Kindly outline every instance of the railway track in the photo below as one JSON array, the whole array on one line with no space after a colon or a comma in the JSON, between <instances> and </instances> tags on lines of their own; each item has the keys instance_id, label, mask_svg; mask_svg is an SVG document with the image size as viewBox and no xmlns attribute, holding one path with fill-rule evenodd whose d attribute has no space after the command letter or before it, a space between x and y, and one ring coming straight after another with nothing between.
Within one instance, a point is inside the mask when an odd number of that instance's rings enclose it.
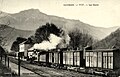
<instances>
[{"instance_id":1,"label":"railway track","mask_svg":"<svg viewBox=\"0 0 120 77\"><path fill-rule=\"evenodd\" d=\"M21 67L25 68L35 73L36 74L37 74L41 77L90 77L88 76L95 77L99 77L101 76L96 76L87 74L79 73L78 72L70 71L59 69L60 70L57 69L45 67L36 65L37 64L30 64L29 62L25 61L21 61ZM10 61L14 63L18 64L18 60L12 57L10 57Z\"/></svg>"}]
</instances>

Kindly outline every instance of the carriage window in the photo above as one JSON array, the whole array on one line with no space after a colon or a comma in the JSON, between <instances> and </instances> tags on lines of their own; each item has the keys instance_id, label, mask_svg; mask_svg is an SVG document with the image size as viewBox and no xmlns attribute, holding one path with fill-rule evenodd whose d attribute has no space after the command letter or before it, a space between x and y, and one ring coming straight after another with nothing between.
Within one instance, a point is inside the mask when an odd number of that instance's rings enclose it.
<instances>
[{"instance_id":1,"label":"carriage window","mask_svg":"<svg viewBox=\"0 0 120 77\"><path fill-rule=\"evenodd\" d=\"M98 67L102 67L102 52L98 52L98 62L97 60L98 64Z\"/></svg>"},{"instance_id":2,"label":"carriage window","mask_svg":"<svg viewBox=\"0 0 120 77\"><path fill-rule=\"evenodd\" d=\"M90 67L93 67L93 52L90 52L90 57L89 55L90 59Z\"/></svg>"},{"instance_id":3,"label":"carriage window","mask_svg":"<svg viewBox=\"0 0 120 77\"><path fill-rule=\"evenodd\" d=\"M46 55L40 55L40 61L45 62L46 62Z\"/></svg>"},{"instance_id":4,"label":"carriage window","mask_svg":"<svg viewBox=\"0 0 120 77\"><path fill-rule=\"evenodd\" d=\"M92 60L93 58L92 62L93 60L92 64L93 62L93 67L97 67L97 61L98 63L97 59L98 60L97 56L98 58L98 52L93 52L93 56Z\"/></svg>"},{"instance_id":5,"label":"carriage window","mask_svg":"<svg viewBox=\"0 0 120 77\"><path fill-rule=\"evenodd\" d=\"M90 55L89 57L90 52L86 52L86 66L89 67L89 63Z\"/></svg>"},{"instance_id":6,"label":"carriage window","mask_svg":"<svg viewBox=\"0 0 120 77\"><path fill-rule=\"evenodd\" d=\"M73 52L70 52L69 57L70 63L68 64L73 65Z\"/></svg>"},{"instance_id":7,"label":"carriage window","mask_svg":"<svg viewBox=\"0 0 120 77\"><path fill-rule=\"evenodd\" d=\"M63 54L63 64L67 64L67 53L65 51Z\"/></svg>"},{"instance_id":8,"label":"carriage window","mask_svg":"<svg viewBox=\"0 0 120 77\"><path fill-rule=\"evenodd\" d=\"M77 52L77 65L80 65L80 52Z\"/></svg>"},{"instance_id":9,"label":"carriage window","mask_svg":"<svg viewBox=\"0 0 120 77\"><path fill-rule=\"evenodd\" d=\"M80 53L78 52L74 52L74 65L80 65Z\"/></svg>"},{"instance_id":10,"label":"carriage window","mask_svg":"<svg viewBox=\"0 0 120 77\"><path fill-rule=\"evenodd\" d=\"M107 58L107 52L103 52L103 68L107 68L107 60L108 56Z\"/></svg>"},{"instance_id":11,"label":"carriage window","mask_svg":"<svg viewBox=\"0 0 120 77\"><path fill-rule=\"evenodd\" d=\"M109 52L108 55L108 68L113 69L113 52Z\"/></svg>"},{"instance_id":12,"label":"carriage window","mask_svg":"<svg viewBox=\"0 0 120 77\"><path fill-rule=\"evenodd\" d=\"M73 65L73 52L66 52L66 62L67 60L66 64L71 65Z\"/></svg>"},{"instance_id":13,"label":"carriage window","mask_svg":"<svg viewBox=\"0 0 120 77\"><path fill-rule=\"evenodd\" d=\"M77 54L78 53L74 52L74 65L77 65Z\"/></svg>"},{"instance_id":14,"label":"carriage window","mask_svg":"<svg viewBox=\"0 0 120 77\"><path fill-rule=\"evenodd\" d=\"M58 53L54 53L54 63L58 63L59 61L59 57Z\"/></svg>"},{"instance_id":15,"label":"carriage window","mask_svg":"<svg viewBox=\"0 0 120 77\"><path fill-rule=\"evenodd\" d=\"M52 53L49 53L49 62L52 62Z\"/></svg>"}]
</instances>

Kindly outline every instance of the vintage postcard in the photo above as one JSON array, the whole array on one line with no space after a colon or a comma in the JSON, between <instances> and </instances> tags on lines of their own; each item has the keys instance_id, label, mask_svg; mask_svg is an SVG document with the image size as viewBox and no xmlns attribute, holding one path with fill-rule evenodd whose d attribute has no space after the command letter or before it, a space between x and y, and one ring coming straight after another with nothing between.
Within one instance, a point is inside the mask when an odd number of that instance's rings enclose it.
<instances>
[{"instance_id":1,"label":"vintage postcard","mask_svg":"<svg viewBox=\"0 0 120 77\"><path fill-rule=\"evenodd\" d=\"M120 1L118 0L0 0L0 77L104 77L102 76L111 77L116 77L120 76L120 38Z\"/></svg>"}]
</instances>

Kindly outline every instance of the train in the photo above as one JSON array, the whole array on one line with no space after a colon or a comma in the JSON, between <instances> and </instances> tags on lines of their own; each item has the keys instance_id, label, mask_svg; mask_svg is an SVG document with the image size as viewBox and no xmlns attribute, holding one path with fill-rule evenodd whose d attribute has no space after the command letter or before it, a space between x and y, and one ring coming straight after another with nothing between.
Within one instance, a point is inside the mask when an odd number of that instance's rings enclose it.
<instances>
[{"instance_id":1,"label":"train","mask_svg":"<svg viewBox=\"0 0 120 77\"><path fill-rule=\"evenodd\" d=\"M35 59L31 59L31 60L35 60L32 62L37 62L42 65L52 67L65 69L69 69L73 68L74 69L78 68L93 69L98 70L98 69L103 71L104 70L119 70L120 68L120 50L118 49L102 49L86 50L75 50L59 49L54 49L52 50L46 51L42 50L38 50L30 51L27 52L27 57L29 58L28 60L33 57L30 56L33 56L34 58Z\"/></svg>"},{"instance_id":2,"label":"train","mask_svg":"<svg viewBox=\"0 0 120 77\"><path fill-rule=\"evenodd\" d=\"M36 57L35 61L43 62L47 63L51 63L52 65L52 63L64 65L80 67L96 67L109 69L113 69L120 68L119 66L116 66L120 63L118 62L119 60L119 50L117 49L99 49L95 50L88 50L84 51L80 50L54 50L46 51L36 50L35 52L33 51L28 51L28 55L26 55L30 58L32 56ZM84 53L85 51L85 55Z\"/></svg>"},{"instance_id":3,"label":"train","mask_svg":"<svg viewBox=\"0 0 120 77\"><path fill-rule=\"evenodd\" d=\"M26 51L22 58L24 57L24 58L31 63L39 64L39 65L51 67L56 68L70 70L78 71L83 72L83 71L88 73L98 73L99 70L99 73L103 74L103 72L105 72L104 75L107 71L107 73L112 71L112 72L117 70L117 74L117 76L120 72L118 72L118 71L120 68L120 49L115 49L117 48L111 49L91 49L75 50L69 50L66 48L62 48L64 49L58 49L46 50L48 51L44 50L36 50L38 49L31 50L27 50L27 53ZM25 52L20 52L20 53L24 54L24 53ZM116 73L116 72L114 73L115 75ZM82 68L82 71L81 70Z\"/></svg>"}]
</instances>

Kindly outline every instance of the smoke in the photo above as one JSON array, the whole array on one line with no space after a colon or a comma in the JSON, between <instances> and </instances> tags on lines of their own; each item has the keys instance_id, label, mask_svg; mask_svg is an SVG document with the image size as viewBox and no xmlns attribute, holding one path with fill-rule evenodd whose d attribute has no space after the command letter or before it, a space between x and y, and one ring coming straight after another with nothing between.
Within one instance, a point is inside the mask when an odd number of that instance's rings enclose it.
<instances>
[{"instance_id":1,"label":"smoke","mask_svg":"<svg viewBox=\"0 0 120 77\"><path fill-rule=\"evenodd\" d=\"M68 34L64 34L64 36L62 33L61 37L59 37L54 34L50 34L49 38L48 36L49 41L45 41L47 40L40 42L42 43L38 43L34 44L34 46L28 50L32 50L30 49L34 50L32 49L43 50L47 50L45 51L58 48L66 48L69 44L70 38Z\"/></svg>"},{"instance_id":2,"label":"smoke","mask_svg":"<svg viewBox=\"0 0 120 77\"><path fill-rule=\"evenodd\" d=\"M63 31L61 35L62 40L61 41L57 46L57 48L64 48L68 47L70 40L70 38L68 34L64 31Z\"/></svg>"},{"instance_id":3,"label":"smoke","mask_svg":"<svg viewBox=\"0 0 120 77\"><path fill-rule=\"evenodd\" d=\"M35 44L34 44L33 48L35 49L44 50L48 50L55 49L58 44L64 39L53 34L50 34L49 38L48 36L49 41L42 41L41 43Z\"/></svg>"}]
</instances>

